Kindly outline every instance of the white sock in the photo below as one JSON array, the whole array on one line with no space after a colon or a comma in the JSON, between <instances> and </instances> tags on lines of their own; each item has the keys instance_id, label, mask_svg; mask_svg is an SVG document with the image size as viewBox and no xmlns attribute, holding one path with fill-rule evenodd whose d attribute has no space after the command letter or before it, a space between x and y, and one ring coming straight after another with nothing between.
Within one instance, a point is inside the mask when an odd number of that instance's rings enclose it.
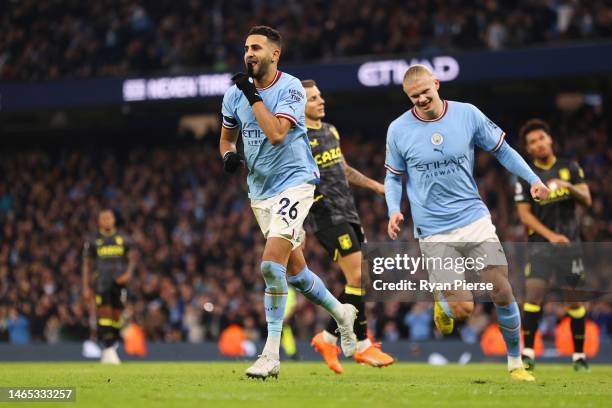
<instances>
[{"instance_id":1,"label":"white sock","mask_svg":"<svg viewBox=\"0 0 612 408\"><path fill-rule=\"evenodd\" d=\"M522 352L522 354L532 359L535 359L535 353L533 349L531 348L524 348Z\"/></svg>"},{"instance_id":2,"label":"white sock","mask_svg":"<svg viewBox=\"0 0 612 408\"><path fill-rule=\"evenodd\" d=\"M338 337L332 334L325 330L323 330L323 340L327 343L335 345L337 342Z\"/></svg>"},{"instance_id":3,"label":"white sock","mask_svg":"<svg viewBox=\"0 0 612 408\"><path fill-rule=\"evenodd\" d=\"M586 354L584 353L573 353L572 357L572 361L574 362L578 360L578 359L582 359L586 360Z\"/></svg>"},{"instance_id":4,"label":"white sock","mask_svg":"<svg viewBox=\"0 0 612 408\"><path fill-rule=\"evenodd\" d=\"M268 336L263 350L261 354L274 358L279 359L279 355L281 336Z\"/></svg>"},{"instance_id":5,"label":"white sock","mask_svg":"<svg viewBox=\"0 0 612 408\"><path fill-rule=\"evenodd\" d=\"M362 352L364 351L372 345L372 344L369 338L367 338L363 340L357 342L356 349L357 352Z\"/></svg>"},{"instance_id":6,"label":"white sock","mask_svg":"<svg viewBox=\"0 0 612 408\"><path fill-rule=\"evenodd\" d=\"M515 357L511 356L508 356L508 370L510 371L519 368L523 368L523 364L520 356Z\"/></svg>"},{"instance_id":7,"label":"white sock","mask_svg":"<svg viewBox=\"0 0 612 408\"><path fill-rule=\"evenodd\" d=\"M329 310L330 315L335 319L338 324L342 324L344 322L345 318L345 310L344 305L338 302L333 309Z\"/></svg>"}]
</instances>

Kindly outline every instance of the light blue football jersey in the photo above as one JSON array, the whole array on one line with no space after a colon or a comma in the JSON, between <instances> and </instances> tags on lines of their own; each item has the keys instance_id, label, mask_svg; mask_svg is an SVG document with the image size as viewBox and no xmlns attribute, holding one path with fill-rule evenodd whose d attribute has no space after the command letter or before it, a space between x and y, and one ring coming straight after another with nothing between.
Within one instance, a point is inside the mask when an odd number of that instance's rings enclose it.
<instances>
[{"instance_id":1,"label":"light blue football jersey","mask_svg":"<svg viewBox=\"0 0 612 408\"><path fill-rule=\"evenodd\" d=\"M250 199L263 199L275 196L287 189L305 183L319 183L319 170L313 158L307 135L304 112L306 101L304 88L298 79L288 74L278 71L270 86L258 90L268 110L276 116L289 120L293 125L282 143L275 146L271 144L260 127L246 97L235 85L231 86L224 95L222 106L223 126L227 128L239 128L243 143L247 166L249 170L247 181Z\"/></svg>"},{"instance_id":2,"label":"light blue football jersey","mask_svg":"<svg viewBox=\"0 0 612 408\"><path fill-rule=\"evenodd\" d=\"M443 101L444 105L443 113L438 119L428 120L419 117L415 108L404 113L389 125L387 137L387 149L385 165L388 171L396 175L407 174L406 186L414 223L415 237L419 238L460 228L490 214L480 196L473 176L475 145L489 152L496 152L504 142L505 133L472 104L449 101Z\"/></svg>"}]
</instances>

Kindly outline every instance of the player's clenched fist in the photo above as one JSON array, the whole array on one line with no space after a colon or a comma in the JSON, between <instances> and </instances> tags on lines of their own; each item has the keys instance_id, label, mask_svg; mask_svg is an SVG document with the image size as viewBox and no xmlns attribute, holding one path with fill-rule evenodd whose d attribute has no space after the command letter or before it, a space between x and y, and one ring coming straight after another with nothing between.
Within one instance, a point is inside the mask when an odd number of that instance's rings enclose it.
<instances>
[{"instance_id":1,"label":"player's clenched fist","mask_svg":"<svg viewBox=\"0 0 612 408\"><path fill-rule=\"evenodd\" d=\"M223 157L223 165L224 171L231 174L236 172L237 169L243 165L244 161L242 157L238 153L231 151L227 151Z\"/></svg>"},{"instance_id":2,"label":"player's clenched fist","mask_svg":"<svg viewBox=\"0 0 612 408\"><path fill-rule=\"evenodd\" d=\"M540 181L539 180L532 183L530 191L532 196L535 201L539 201L548 198L550 191L547 186Z\"/></svg>"},{"instance_id":3,"label":"player's clenched fist","mask_svg":"<svg viewBox=\"0 0 612 408\"><path fill-rule=\"evenodd\" d=\"M389 220L388 227L388 234L391 239L394 240L397 238L398 234L400 231L400 225L404 220L404 218L401 212L397 212L393 214L392 214Z\"/></svg>"},{"instance_id":4,"label":"player's clenched fist","mask_svg":"<svg viewBox=\"0 0 612 408\"><path fill-rule=\"evenodd\" d=\"M236 84L237 88L241 90L249 102L251 106L256 102L263 101L257 90L251 76L242 72L234 74L231 79Z\"/></svg>"}]
</instances>

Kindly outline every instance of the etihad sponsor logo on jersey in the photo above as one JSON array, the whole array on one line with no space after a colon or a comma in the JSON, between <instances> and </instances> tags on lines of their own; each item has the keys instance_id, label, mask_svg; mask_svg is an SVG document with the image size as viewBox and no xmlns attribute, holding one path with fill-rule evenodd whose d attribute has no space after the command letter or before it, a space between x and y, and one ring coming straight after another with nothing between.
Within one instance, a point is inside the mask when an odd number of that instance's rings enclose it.
<instances>
[{"instance_id":1,"label":"etihad sponsor logo on jersey","mask_svg":"<svg viewBox=\"0 0 612 408\"><path fill-rule=\"evenodd\" d=\"M117 245L105 245L98 248L97 249L97 255L100 257L104 257L123 256L125 252L125 248L123 246Z\"/></svg>"},{"instance_id":2,"label":"etihad sponsor logo on jersey","mask_svg":"<svg viewBox=\"0 0 612 408\"><path fill-rule=\"evenodd\" d=\"M257 146L261 145L265 138L265 134L261 130L257 129L242 129L242 135L244 144L251 146Z\"/></svg>"},{"instance_id":3,"label":"etihad sponsor logo on jersey","mask_svg":"<svg viewBox=\"0 0 612 408\"><path fill-rule=\"evenodd\" d=\"M449 174L456 171L456 166L459 166L468 160L467 156L463 153L462 155L441 160L425 163L421 163L411 166L420 172L425 172L436 171L436 175L440 175Z\"/></svg>"},{"instance_id":4,"label":"etihad sponsor logo on jersey","mask_svg":"<svg viewBox=\"0 0 612 408\"><path fill-rule=\"evenodd\" d=\"M338 163L342 159L342 155L340 147L336 147L327 150L314 156L315 162L320 166L327 166Z\"/></svg>"}]
</instances>

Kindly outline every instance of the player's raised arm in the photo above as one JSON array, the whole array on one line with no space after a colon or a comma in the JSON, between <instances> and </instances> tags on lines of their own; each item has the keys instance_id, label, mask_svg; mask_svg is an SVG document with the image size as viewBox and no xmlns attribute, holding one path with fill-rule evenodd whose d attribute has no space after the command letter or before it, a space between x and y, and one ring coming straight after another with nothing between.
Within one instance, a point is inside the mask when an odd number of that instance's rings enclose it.
<instances>
[{"instance_id":1,"label":"player's raised arm","mask_svg":"<svg viewBox=\"0 0 612 408\"><path fill-rule=\"evenodd\" d=\"M293 125L291 121L285 117L278 117L273 115L262 102L254 105L253 107L253 111L260 126L268 139L272 145L277 145L283 142L286 136Z\"/></svg>"},{"instance_id":2,"label":"player's raised arm","mask_svg":"<svg viewBox=\"0 0 612 408\"><path fill-rule=\"evenodd\" d=\"M272 114L264 104L250 75L239 73L232 78L237 86L244 94L251 105L254 114L259 125L272 145L276 145L283 142L285 137L294 124L286 117L278 117ZM248 63L248 67L253 67L251 63ZM249 71L253 70L250 68Z\"/></svg>"},{"instance_id":3,"label":"player's raised arm","mask_svg":"<svg viewBox=\"0 0 612 408\"><path fill-rule=\"evenodd\" d=\"M231 77L237 87L247 99L252 109L254 115L261 129L271 144L276 145L281 144L292 127L297 124L297 118L303 113L305 101L303 87L296 79L295 89L285 89L280 102L281 109L272 113L264 103L257 87L264 89L278 79L279 74L277 66L281 53L281 40L273 32L266 35L254 34L248 36L244 47L244 61L247 68L247 73L241 72ZM281 110L286 105L291 108L291 113ZM295 106L290 106L293 101Z\"/></svg>"}]
</instances>

